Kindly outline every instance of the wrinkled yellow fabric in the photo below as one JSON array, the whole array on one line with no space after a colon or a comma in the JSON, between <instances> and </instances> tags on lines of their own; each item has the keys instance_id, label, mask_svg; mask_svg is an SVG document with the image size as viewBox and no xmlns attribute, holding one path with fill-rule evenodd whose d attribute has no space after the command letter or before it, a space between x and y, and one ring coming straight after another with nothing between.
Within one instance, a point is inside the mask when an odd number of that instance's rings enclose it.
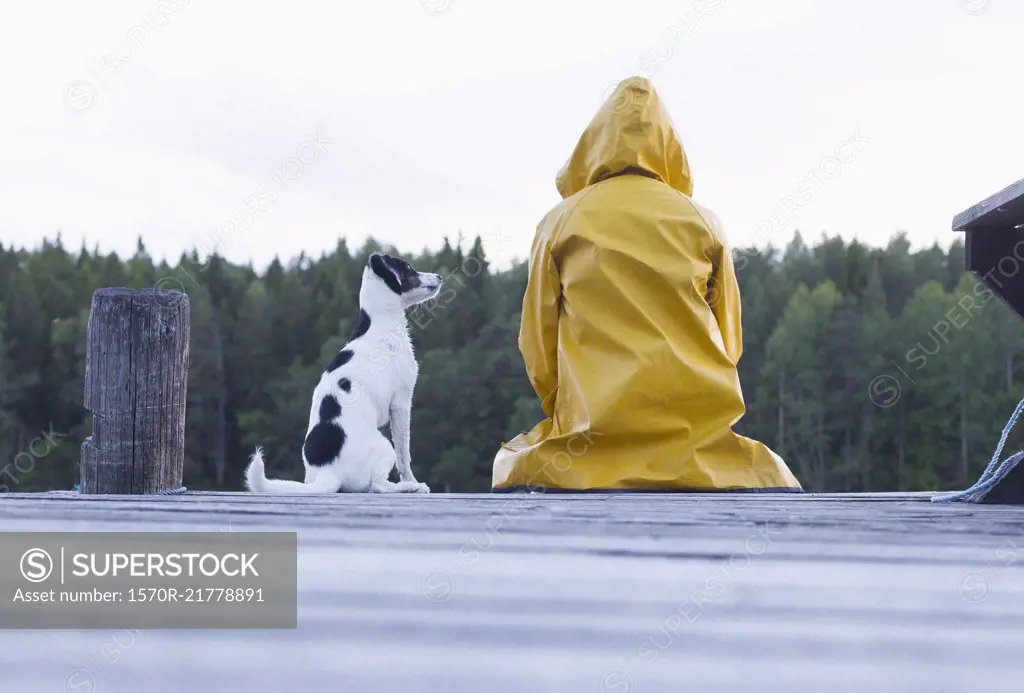
<instances>
[{"instance_id":1,"label":"wrinkled yellow fabric","mask_svg":"<svg viewBox=\"0 0 1024 693\"><path fill-rule=\"evenodd\" d=\"M501 447L494 460L492 482L494 490L543 487L555 490L632 489L655 490L802 489L783 460L765 445L730 430L746 411L736 366L742 351L740 296L730 252L717 218L691 200L692 178L687 158L669 117L648 79L632 78L622 82L589 124L555 183L563 199L540 223L531 249L519 344L530 380L541 402L545 420Z\"/></svg>"}]
</instances>

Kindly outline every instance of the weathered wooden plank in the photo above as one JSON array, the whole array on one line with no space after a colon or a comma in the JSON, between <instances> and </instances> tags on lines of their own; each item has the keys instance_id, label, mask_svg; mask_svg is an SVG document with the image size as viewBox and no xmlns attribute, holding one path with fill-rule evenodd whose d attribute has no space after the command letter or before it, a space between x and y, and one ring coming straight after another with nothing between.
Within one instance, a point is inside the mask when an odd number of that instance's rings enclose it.
<instances>
[{"instance_id":1,"label":"weathered wooden plank","mask_svg":"<svg viewBox=\"0 0 1024 693\"><path fill-rule=\"evenodd\" d=\"M1024 666L1024 509L1012 506L942 505L927 503L928 494L727 496L658 494L641 496L335 495L304 497L209 493L170 497L85 496L53 493L0 495L0 525L9 530L237 531L274 529L299 531L299 628L291 632L11 632L0 635L0 664L5 690L133 691L228 690L268 693L301 688L315 693L338 689L436 692L454 690L638 693L663 690L841 692L926 690L940 693L976 690L1017 692Z\"/></svg>"},{"instance_id":2,"label":"weathered wooden plank","mask_svg":"<svg viewBox=\"0 0 1024 693\"><path fill-rule=\"evenodd\" d=\"M954 232L1000 228L1011 228L1017 224L1024 223L1024 179L1021 179L989 197L954 216L952 226Z\"/></svg>"},{"instance_id":3,"label":"weathered wooden plank","mask_svg":"<svg viewBox=\"0 0 1024 693\"><path fill-rule=\"evenodd\" d=\"M189 304L186 294L167 290L107 288L95 291L88 325L84 401L86 409L93 413L93 432L82 444L81 473L81 493L145 494L181 487L184 457L184 432L189 332Z\"/></svg>"}]
</instances>

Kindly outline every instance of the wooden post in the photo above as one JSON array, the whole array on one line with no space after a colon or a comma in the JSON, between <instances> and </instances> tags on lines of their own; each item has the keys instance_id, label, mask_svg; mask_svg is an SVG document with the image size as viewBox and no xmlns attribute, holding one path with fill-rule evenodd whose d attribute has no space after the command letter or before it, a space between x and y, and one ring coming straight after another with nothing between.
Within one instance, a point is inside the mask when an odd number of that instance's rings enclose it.
<instances>
[{"instance_id":1,"label":"wooden post","mask_svg":"<svg viewBox=\"0 0 1024 693\"><path fill-rule=\"evenodd\" d=\"M181 487L183 478L188 349L190 332L188 296L181 292L159 289L104 288L94 292L87 332L84 406L93 413L93 434L83 442L81 457L81 494L149 494Z\"/></svg>"},{"instance_id":2,"label":"wooden post","mask_svg":"<svg viewBox=\"0 0 1024 693\"><path fill-rule=\"evenodd\" d=\"M1024 273L1020 270L1024 261L1024 178L955 216L952 224L953 230L965 232L965 268L980 278L994 293L1002 298L1020 317L1024 319Z\"/></svg>"},{"instance_id":3,"label":"wooden post","mask_svg":"<svg viewBox=\"0 0 1024 693\"><path fill-rule=\"evenodd\" d=\"M953 230L965 232L965 268L975 274L996 295L1000 296L1019 317L1024 318L1024 274L1021 267L1024 262L1024 178L955 216L952 224ZM979 503L1024 505L1024 462L1011 466L1001 480L977 499Z\"/></svg>"}]
</instances>

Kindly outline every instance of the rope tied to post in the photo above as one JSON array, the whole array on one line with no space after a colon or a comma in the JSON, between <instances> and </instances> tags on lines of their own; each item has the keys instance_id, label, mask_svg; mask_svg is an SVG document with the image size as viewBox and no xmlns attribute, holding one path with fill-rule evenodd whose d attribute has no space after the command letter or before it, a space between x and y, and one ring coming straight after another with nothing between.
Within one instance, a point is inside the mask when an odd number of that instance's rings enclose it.
<instances>
[{"instance_id":1,"label":"rope tied to post","mask_svg":"<svg viewBox=\"0 0 1024 693\"><path fill-rule=\"evenodd\" d=\"M991 460L979 479L974 485L965 490L935 495L931 498L932 502L942 503L951 502L978 502L1012 470L1024 459L1024 449L1001 461L999 459L1008 436L1016 424L1024 408L1024 398L1017 406L1004 427L999 442Z\"/></svg>"},{"instance_id":2,"label":"rope tied to post","mask_svg":"<svg viewBox=\"0 0 1024 693\"><path fill-rule=\"evenodd\" d=\"M180 495L187 492L187 488L184 486L175 489L159 490L151 494L146 495ZM81 489L80 484L76 484L73 489L74 493L81 494Z\"/></svg>"}]
</instances>

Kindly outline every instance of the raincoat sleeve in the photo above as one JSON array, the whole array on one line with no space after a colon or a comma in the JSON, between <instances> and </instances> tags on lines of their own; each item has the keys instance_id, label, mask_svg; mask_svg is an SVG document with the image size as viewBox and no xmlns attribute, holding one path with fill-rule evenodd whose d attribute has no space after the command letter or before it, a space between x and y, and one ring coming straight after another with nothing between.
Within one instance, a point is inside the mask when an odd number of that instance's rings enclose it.
<instances>
[{"instance_id":1,"label":"raincoat sleeve","mask_svg":"<svg viewBox=\"0 0 1024 693\"><path fill-rule=\"evenodd\" d=\"M742 344L741 305L739 288L730 246L727 241L722 223L714 213L699 204L694 203L710 230L713 238L713 246L711 250L711 259L714 270L712 276L713 285L708 297L709 304L718 324L729 359L736 365L742 354Z\"/></svg>"},{"instance_id":2,"label":"raincoat sleeve","mask_svg":"<svg viewBox=\"0 0 1024 693\"><path fill-rule=\"evenodd\" d=\"M519 345L530 381L541 402L544 414L549 417L553 415L558 376L557 358L558 342L558 325L561 295L561 283L557 266L551 252L551 234L543 232L546 225L543 221L531 249L528 281L524 297L519 340Z\"/></svg>"},{"instance_id":3,"label":"raincoat sleeve","mask_svg":"<svg viewBox=\"0 0 1024 693\"><path fill-rule=\"evenodd\" d=\"M714 262L716 269L714 277L715 288L712 294L713 301L711 307L719 326L728 356L734 364L738 363L742 352L742 336L740 294L731 251L728 247L719 244Z\"/></svg>"}]
</instances>

